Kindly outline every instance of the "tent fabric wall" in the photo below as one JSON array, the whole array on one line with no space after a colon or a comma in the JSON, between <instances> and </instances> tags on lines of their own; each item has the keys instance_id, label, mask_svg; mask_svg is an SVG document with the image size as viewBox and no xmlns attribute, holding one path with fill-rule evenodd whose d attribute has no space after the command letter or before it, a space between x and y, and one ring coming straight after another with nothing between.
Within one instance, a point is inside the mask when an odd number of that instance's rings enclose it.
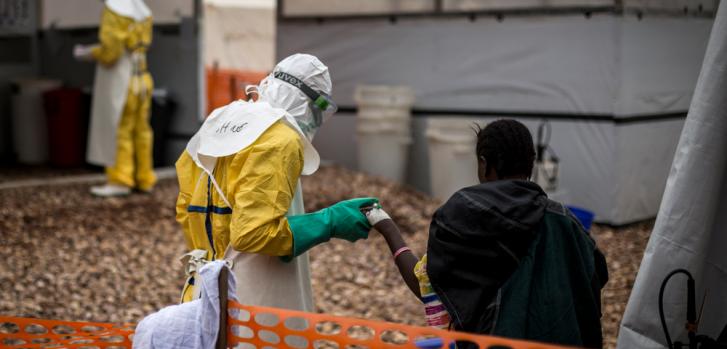
<instances>
[{"instance_id":1,"label":"tent fabric wall","mask_svg":"<svg viewBox=\"0 0 727 349\"><path fill-rule=\"evenodd\" d=\"M278 56L283 57L293 52L315 52L334 68L335 93L340 105L353 105L353 90L358 83L407 83L417 90L417 108L479 110L523 111L617 115L621 117L642 114L685 110L691 96L712 20L693 18L648 18L643 20L605 15L589 19L579 16L508 18L502 23L487 18L471 22L464 18L400 19L395 25L383 20L350 20L319 23L295 22L279 24Z\"/></svg>"},{"instance_id":2,"label":"tent fabric wall","mask_svg":"<svg viewBox=\"0 0 727 349\"><path fill-rule=\"evenodd\" d=\"M613 168L606 170L613 173L613 183L619 183L612 188L613 198L609 217L620 217L625 222L631 222L655 217L659 207L665 187L667 178L684 120L680 119L630 124L615 127L615 147Z\"/></svg>"},{"instance_id":3,"label":"tent fabric wall","mask_svg":"<svg viewBox=\"0 0 727 349\"><path fill-rule=\"evenodd\" d=\"M52 28L59 29L97 27L99 22L99 14L103 9L103 2L98 0L42 0L41 25L42 29L48 29ZM154 24L169 24L178 23L185 17L192 17L194 14L194 0L144 0L154 15ZM78 10L83 8L83 12Z\"/></svg>"},{"instance_id":4,"label":"tent fabric wall","mask_svg":"<svg viewBox=\"0 0 727 349\"><path fill-rule=\"evenodd\" d=\"M667 113L674 111L682 112L688 109L702 59L705 51L712 20L683 18L658 18L647 17L641 20L633 17L625 17L620 20L618 39L619 43L616 58L618 62L618 86L613 111L616 117L623 118L647 114Z\"/></svg>"},{"instance_id":5,"label":"tent fabric wall","mask_svg":"<svg viewBox=\"0 0 727 349\"><path fill-rule=\"evenodd\" d=\"M206 4L204 11L204 59L206 68L216 66L223 69L232 69L244 71L265 72L272 70L275 64L275 8L256 7L222 6Z\"/></svg>"},{"instance_id":6,"label":"tent fabric wall","mask_svg":"<svg viewBox=\"0 0 727 349\"><path fill-rule=\"evenodd\" d=\"M473 12L490 11L534 11L568 9L588 10L629 11L638 11L645 14L664 13L680 14L686 11L693 14L707 16L713 14L720 0L564 0L443 0L439 1L429 0L372 0L355 2L344 0L282 0L282 15L288 18L293 18L302 16L317 17L389 15L393 14Z\"/></svg>"},{"instance_id":7,"label":"tent fabric wall","mask_svg":"<svg viewBox=\"0 0 727 349\"><path fill-rule=\"evenodd\" d=\"M727 241L725 230L727 223L727 128L727 23L727 6L720 6L711 36L694 97L679 142L656 223L644 255L622 323L618 343L618 348L664 348L665 341L659 320L657 303L659 286L666 274L677 268L684 268L690 271L696 280L697 307L705 293L707 297L698 331L715 339L727 322L727 255L724 251ZM664 301L668 328L673 340L686 341L686 332L684 327L687 302L683 276L673 278L665 294Z\"/></svg>"},{"instance_id":8,"label":"tent fabric wall","mask_svg":"<svg viewBox=\"0 0 727 349\"><path fill-rule=\"evenodd\" d=\"M359 19L315 21L278 21L278 58L297 52L313 53L330 67L334 87L333 98L345 109L354 109L353 92L357 84L388 84L412 86L416 94L415 119L458 114L490 119L504 116L535 120L549 117L554 124L553 146L562 160L560 182L573 203L595 211L599 222L623 224L655 216L683 116L689 104L712 21L704 18L647 17L640 21L635 18L607 14L587 17L574 15L507 17L501 22L487 18L471 21L467 18L401 18L394 23L381 19ZM335 145L324 138L338 134L353 134L352 122L330 124L332 132L321 131L317 138L323 158L348 164L353 153L344 154L341 145L329 152L326 147ZM428 191L426 167L409 173L408 182ZM426 155L426 140L415 134L412 158ZM649 138L640 136L639 130L648 131ZM638 120L656 115L646 123Z\"/></svg>"},{"instance_id":9,"label":"tent fabric wall","mask_svg":"<svg viewBox=\"0 0 727 349\"><path fill-rule=\"evenodd\" d=\"M331 68L337 104L352 107L354 89L357 84L398 83L414 86L417 99L415 107L436 109L544 111L596 113L611 113L613 101L602 96L612 94L616 87L613 77L617 72L614 58L615 20L605 16L587 20L579 15L556 19L509 19L502 23L491 20L469 22L466 18L448 19L401 19L394 25L384 20L331 21L322 25L314 23L281 23L278 27L278 56L283 57L294 52L309 52L317 54Z\"/></svg>"}]
</instances>

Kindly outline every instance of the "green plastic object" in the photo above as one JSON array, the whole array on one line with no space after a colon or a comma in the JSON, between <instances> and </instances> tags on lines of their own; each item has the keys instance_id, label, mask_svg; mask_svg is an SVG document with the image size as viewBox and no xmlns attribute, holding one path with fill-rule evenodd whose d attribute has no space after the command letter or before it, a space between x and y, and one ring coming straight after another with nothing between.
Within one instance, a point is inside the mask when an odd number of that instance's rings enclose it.
<instances>
[{"instance_id":1,"label":"green plastic object","mask_svg":"<svg viewBox=\"0 0 727 349\"><path fill-rule=\"evenodd\" d=\"M283 259L288 260L305 252L311 248L332 238L338 238L353 242L360 239L367 239L371 227L365 215L361 212L362 208L378 204L378 198L358 198L340 202L319 211L307 214L287 217L293 236L293 256Z\"/></svg>"}]
</instances>

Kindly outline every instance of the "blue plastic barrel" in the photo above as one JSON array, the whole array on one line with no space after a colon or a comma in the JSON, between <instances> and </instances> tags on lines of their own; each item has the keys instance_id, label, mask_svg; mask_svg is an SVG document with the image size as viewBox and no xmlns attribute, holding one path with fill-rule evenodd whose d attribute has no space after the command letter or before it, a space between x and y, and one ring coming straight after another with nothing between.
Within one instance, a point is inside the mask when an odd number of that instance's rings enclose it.
<instances>
[{"instance_id":1,"label":"blue plastic barrel","mask_svg":"<svg viewBox=\"0 0 727 349\"><path fill-rule=\"evenodd\" d=\"M580 222L587 231L590 230L595 214L592 212L585 209L574 206L567 206Z\"/></svg>"}]
</instances>

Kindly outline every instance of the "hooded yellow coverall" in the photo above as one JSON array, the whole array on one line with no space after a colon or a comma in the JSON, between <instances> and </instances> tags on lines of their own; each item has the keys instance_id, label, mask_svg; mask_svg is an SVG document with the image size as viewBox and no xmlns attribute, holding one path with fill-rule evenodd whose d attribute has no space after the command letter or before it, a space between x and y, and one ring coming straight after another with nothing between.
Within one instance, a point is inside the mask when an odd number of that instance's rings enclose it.
<instances>
[{"instance_id":1,"label":"hooded yellow coverall","mask_svg":"<svg viewBox=\"0 0 727 349\"><path fill-rule=\"evenodd\" d=\"M183 228L188 248L207 250L207 260L222 259L228 245L239 251L276 256L286 256L292 253L293 237L286 215L291 204L304 163L303 146L298 133L279 120L265 131L253 144L234 154L218 158L213 174L232 207L227 207L205 172L198 167L186 151L178 159L176 166L180 190L176 205L176 218ZM184 288L182 302L191 301L193 294L191 284L187 283Z\"/></svg>"},{"instance_id":2,"label":"hooded yellow coverall","mask_svg":"<svg viewBox=\"0 0 727 349\"><path fill-rule=\"evenodd\" d=\"M109 183L122 185L146 191L150 190L156 182L156 177L153 171L152 151L153 135L149 122L151 102L151 93L153 89L152 77L147 70L146 57L146 52L151 43L152 37L152 18L150 17L141 22L120 15L105 7L103 14L99 34L100 45L94 48L91 53L94 59L103 65L110 66L114 65L121 55L127 53L131 55L134 62L133 75L130 79L127 98L117 131L117 140L116 160L114 166L105 168Z\"/></svg>"}]
</instances>

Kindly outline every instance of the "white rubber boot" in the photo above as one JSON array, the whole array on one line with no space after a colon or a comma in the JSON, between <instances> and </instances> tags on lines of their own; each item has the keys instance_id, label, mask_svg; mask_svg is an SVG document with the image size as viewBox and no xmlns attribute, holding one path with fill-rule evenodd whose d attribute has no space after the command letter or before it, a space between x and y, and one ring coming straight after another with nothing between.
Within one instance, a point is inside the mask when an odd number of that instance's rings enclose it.
<instances>
[{"instance_id":1,"label":"white rubber boot","mask_svg":"<svg viewBox=\"0 0 727 349\"><path fill-rule=\"evenodd\" d=\"M130 194L131 188L125 186L114 184L107 184L100 186L95 186L91 187L90 191L93 195L101 197L106 197L125 196Z\"/></svg>"}]
</instances>

